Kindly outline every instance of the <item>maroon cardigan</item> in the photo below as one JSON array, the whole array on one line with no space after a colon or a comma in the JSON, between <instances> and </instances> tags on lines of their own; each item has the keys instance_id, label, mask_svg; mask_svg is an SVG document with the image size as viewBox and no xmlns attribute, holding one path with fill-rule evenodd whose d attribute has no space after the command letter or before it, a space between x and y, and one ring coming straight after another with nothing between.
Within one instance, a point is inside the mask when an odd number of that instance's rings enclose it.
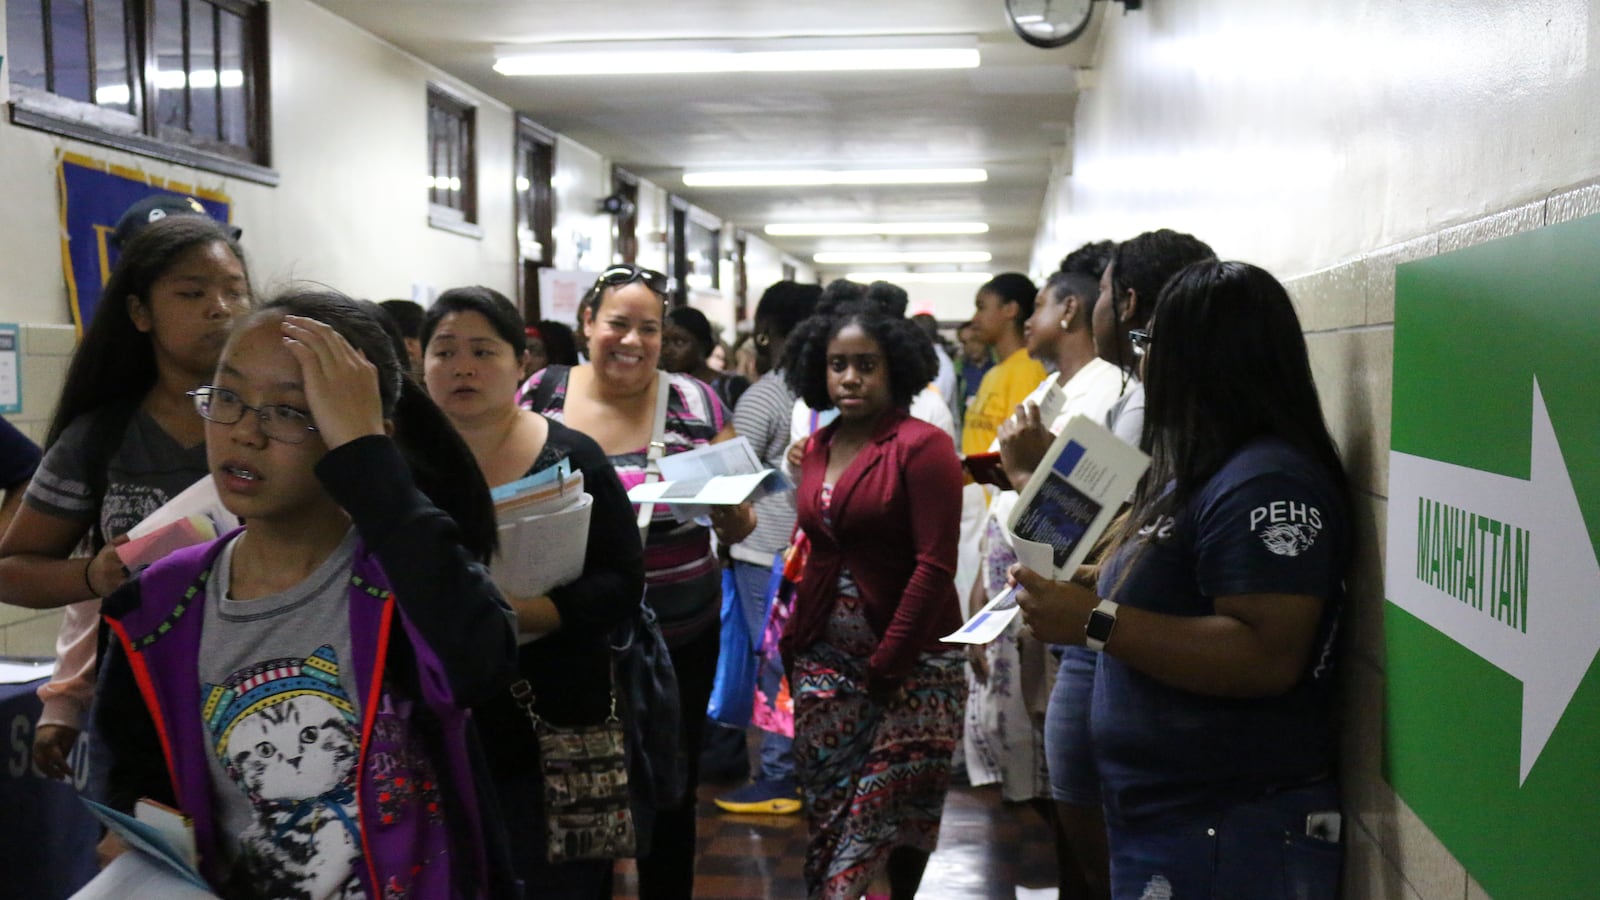
<instances>
[{"instance_id":1,"label":"maroon cardigan","mask_svg":"<svg viewBox=\"0 0 1600 900\"><path fill-rule=\"evenodd\" d=\"M841 568L848 569L859 589L867 620L880 641L868 664L868 677L896 679L909 673L921 653L944 648L938 638L959 628L962 621L954 580L958 550L963 476L950 436L936 427L908 417L904 410L891 410L882 417L872 438L834 485L830 510L833 528L824 525L820 499L835 422L818 432L809 443L801 467L797 501L798 521L810 541L810 551L781 647L788 660L822 637L835 604L836 587Z\"/></svg>"}]
</instances>

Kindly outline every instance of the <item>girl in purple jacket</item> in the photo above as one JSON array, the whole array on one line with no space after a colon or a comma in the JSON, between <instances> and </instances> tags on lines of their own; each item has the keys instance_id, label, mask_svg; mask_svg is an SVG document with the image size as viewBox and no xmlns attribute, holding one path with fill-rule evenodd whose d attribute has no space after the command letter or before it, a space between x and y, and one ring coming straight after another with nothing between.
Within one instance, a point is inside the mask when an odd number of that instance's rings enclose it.
<instances>
[{"instance_id":1,"label":"girl in purple jacket","mask_svg":"<svg viewBox=\"0 0 1600 900\"><path fill-rule=\"evenodd\" d=\"M235 533L170 555L107 599L104 614L115 636L95 708L112 755L110 802L125 811L146 796L179 808L193 821L201 875L227 898L477 898L501 893L505 869L476 785L465 709L508 683L516 655L509 613L482 564L493 550L495 530L487 489L470 453L420 387L403 375L392 345L371 313L338 294L299 292L280 298L248 317L230 337L212 382L192 392L196 409L205 420L208 463L222 503L249 524Z\"/></svg>"}]
</instances>

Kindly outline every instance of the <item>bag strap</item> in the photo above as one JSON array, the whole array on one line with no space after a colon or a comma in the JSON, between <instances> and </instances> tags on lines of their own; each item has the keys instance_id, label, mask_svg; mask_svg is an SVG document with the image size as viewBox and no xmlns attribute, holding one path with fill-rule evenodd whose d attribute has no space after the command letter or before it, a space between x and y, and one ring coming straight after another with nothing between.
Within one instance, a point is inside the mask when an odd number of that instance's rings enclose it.
<instances>
[{"instance_id":1,"label":"bag strap","mask_svg":"<svg viewBox=\"0 0 1600 900\"><path fill-rule=\"evenodd\" d=\"M651 440L648 446L646 470L644 483L648 484L660 480L659 460L665 453L665 431L668 403L671 387L667 380L670 376L663 372L657 374L655 406ZM653 515L654 503L647 502L640 504L637 522L640 532L641 544L647 543L648 531Z\"/></svg>"},{"instance_id":2,"label":"bag strap","mask_svg":"<svg viewBox=\"0 0 1600 900\"><path fill-rule=\"evenodd\" d=\"M528 679L520 678L508 687L514 703L521 708L529 720L536 735L547 725L534 709L536 695ZM617 712L617 696L615 686L615 674L613 670L610 689L610 704L607 724L620 722Z\"/></svg>"}]
</instances>

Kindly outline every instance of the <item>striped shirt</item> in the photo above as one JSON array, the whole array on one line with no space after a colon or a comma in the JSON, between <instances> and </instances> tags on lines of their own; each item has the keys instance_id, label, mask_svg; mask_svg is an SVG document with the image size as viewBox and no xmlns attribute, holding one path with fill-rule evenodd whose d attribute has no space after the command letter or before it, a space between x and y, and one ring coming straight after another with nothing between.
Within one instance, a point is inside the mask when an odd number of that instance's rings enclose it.
<instances>
[{"instance_id":1,"label":"striped shirt","mask_svg":"<svg viewBox=\"0 0 1600 900\"><path fill-rule=\"evenodd\" d=\"M763 465L782 471L790 441L790 418L795 399L780 372L774 371L766 374L742 394L733 414L733 427L737 434L748 439ZM788 546L796 521L794 491L781 491L756 499L757 527L747 538L730 546L730 555L736 560L762 566L771 566L776 555Z\"/></svg>"},{"instance_id":2,"label":"striped shirt","mask_svg":"<svg viewBox=\"0 0 1600 900\"><path fill-rule=\"evenodd\" d=\"M709 606L711 623L720 614L719 597L699 589L707 578L716 579L719 566L712 547L709 527L692 522L679 523L667 504L655 504L645 547L645 571L648 599L671 643L675 625L692 625L695 632L702 626ZM710 443L726 424L726 413L712 388L688 375L659 372L670 390L664 435L665 455L684 452ZM571 368L554 364L535 374L521 389L522 405L565 425L564 406ZM607 456L624 487L630 490L645 480L648 459L646 446L633 451ZM674 590L677 585L694 590Z\"/></svg>"}]
</instances>

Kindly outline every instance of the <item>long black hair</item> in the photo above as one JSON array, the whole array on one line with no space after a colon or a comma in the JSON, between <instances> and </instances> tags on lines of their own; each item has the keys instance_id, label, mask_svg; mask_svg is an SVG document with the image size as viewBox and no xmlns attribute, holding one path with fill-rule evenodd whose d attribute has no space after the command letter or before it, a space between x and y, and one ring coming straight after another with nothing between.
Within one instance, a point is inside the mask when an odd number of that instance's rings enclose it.
<instances>
[{"instance_id":1,"label":"long black hair","mask_svg":"<svg viewBox=\"0 0 1600 900\"><path fill-rule=\"evenodd\" d=\"M497 525L489 488L469 448L446 417L418 383L405 375L405 369L376 313L342 294L327 288L293 288L271 299L251 315L249 322L268 315L295 315L320 321L332 327L377 368L380 397L384 417L393 422L393 438L410 467L418 486L431 501L454 519L462 533L462 542L478 560L487 563L497 548Z\"/></svg>"},{"instance_id":2,"label":"long black hair","mask_svg":"<svg viewBox=\"0 0 1600 900\"><path fill-rule=\"evenodd\" d=\"M870 299L836 307L831 313L814 315L795 329L786 346L784 368L787 384L812 410L832 409L833 402L827 391L827 348L832 339L846 326L856 324L881 346L888 369L892 407L904 409L937 373L937 358L927 337L915 324L902 317L890 315L881 304Z\"/></svg>"},{"instance_id":3,"label":"long black hair","mask_svg":"<svg viewBox=\"0 0 1600 900\"><path fill-rule=\"evenodd\" d=\"M187 252L201 246L222 242L235 255L249 280L244 254L227 227L204 215L172 215L146 226L123 250L102 292L95 312L71 360L45 443L49 448L72 422L84 414L103 408L119 408L131 412L157 383L158 371L151 336L136 329L127 307L128 298L136 297L148 305L152 286ZM120 440L119 434L103 436L105 440Z\"/></svg>"},{"instance_id":4,"label":"long black hair","mask_svg":"<svg viewBox=\"0 0 1600 900\"><path fill-rule=\"evenodd\" d=\"M1283 286L1267 271L1247 263L1207 261L1184 267L1162 289L1148 324L1152 342L1144 364L1146 407L1142 443L1150 452L1153 462L1136 491L1131 514L1123 524L1116 542L1125 541L1157 516L1181 510L1230 457L1255 438L1274 437L1288 443L1322 464L1344 497L1348 486L1335 444L1326 426L1298 317Z\"/></svg>"}]
</instances>

